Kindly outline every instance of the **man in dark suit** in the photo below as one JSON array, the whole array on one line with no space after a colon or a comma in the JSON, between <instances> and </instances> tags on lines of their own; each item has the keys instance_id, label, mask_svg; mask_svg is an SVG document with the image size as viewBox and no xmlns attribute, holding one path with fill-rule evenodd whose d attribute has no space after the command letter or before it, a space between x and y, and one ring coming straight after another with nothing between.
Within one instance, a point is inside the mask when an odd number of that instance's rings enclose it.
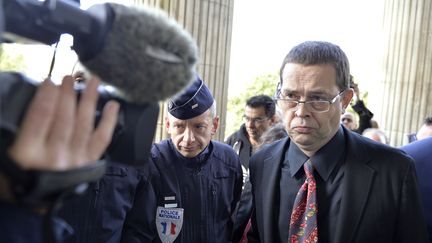
<instances>
[{"instance_id":1,"label":"man in dark suit","mask_svg":"<svg viewBox=\"0 0 432 243\"><path fill-rule=\"evenodd\" d=\"M349 104L354 92L349 86L349 64L345 53L337 46L331 43L314 41L299 44L290 51L283 62L280 73L281 79L276 97L278 104L283 112L289 137L264 147L252 156L250 163L250 180L252 185L253 201L252 227L248 235L249 242L330 242L334 243L357 242L427 242L427 235L425 223L422 213L413 163L412 159L399 150L388 146L376 143L350 131L340 125L340 116Z\"/></svg>"},{"instance_id":2,"label":"man in dark suit","mask_svg":"<svg viewBox=\"0 0 432 243\"><path fill-rule=\"evenodd\" d=\"M432 185L431 181L432 173L432 136L421 140L419 140L401 147L401 149L407 153L414 158L415 162L415 168L417 173L420 195L423 205L424 212L427 223L428 231L429 235L429 239L432 243Z\"/></svg>"}]
</instances>

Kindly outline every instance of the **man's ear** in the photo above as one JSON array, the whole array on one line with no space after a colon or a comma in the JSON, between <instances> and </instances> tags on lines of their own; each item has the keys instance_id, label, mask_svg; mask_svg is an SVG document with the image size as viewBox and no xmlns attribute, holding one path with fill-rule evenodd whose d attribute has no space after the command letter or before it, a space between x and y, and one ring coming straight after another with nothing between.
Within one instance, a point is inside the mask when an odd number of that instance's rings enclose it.
<instances>
[{"instance_id":1,"label":"man's ear","mask_svg":"<svg viewBox=\"0 0 432 243\"><path fill-rule=\"evenodd\" d=\"M218 130L219 122L219 116L217 116L213 118L212 121L212 128L211 133L212 135L216 134L217 128Z\"/></svg>"},{"instance_id":2,"label":"man's ear","mask_svg":"<svg viewBox=\"0 0 432 243\"><path fill-rule=\"evenodd\" d=\"M354 90L351 88L350 88L346 90L341 98L342 108L343 112L348 106L349 105L354 93Z\"/></svg>"},{"instance_id":3,"label":"man's ear","mask_svg":"<svg viewBox=\"0 0 432 243\"><path fill-rule=\"evenodd\" d=\"M165 117L165 121L164 124L165 122L165 127L167 131L168 134L170 134L170 123L169 116L168 113Z\"/></svg>"},{"instance_id":4,"label":"man's ear","mask_svg":"<svg viewBox=\"0 0 432 243\"><path fill-rule=\"evenodd\" d=\"M274 115L270 118L271 124L272 125L274 125L276 121L276 115Z\"/></svg>"}]
</instances>

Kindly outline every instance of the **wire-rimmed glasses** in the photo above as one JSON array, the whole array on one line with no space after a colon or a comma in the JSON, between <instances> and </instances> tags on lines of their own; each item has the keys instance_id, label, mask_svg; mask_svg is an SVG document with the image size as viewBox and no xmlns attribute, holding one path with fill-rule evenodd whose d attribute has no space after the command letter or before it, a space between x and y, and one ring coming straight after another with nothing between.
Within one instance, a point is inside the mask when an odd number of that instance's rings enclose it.
<instances>
[{"instance_id":1,"label":"wire-rimmed glasses","mask_svg":"<svg viewBox=\"0 0 432 243\"><path fill-rule=\"evenodd\" d=\"M251 122L255 124L259 124L264 122L265 121L269 119L268 117L260 117L252 118L245 115L243 115L243 119L244 123Z\"/></svg>"},{"instance_id":2,"label":"wire-rimmed glasses","mask_svg":"<svg viewBox=\"0 0 432 243\"><path fill-rule=\"evenodd\" d=\"M329 100L311 100L307 101L293 100L289 98L284 97L283 98L280 90L278 90L274 98L278 101L290 111L297 111L300 103L304 104L306 109L307 109L311 112L319 113L323 113L329 111L330 109L331 104L332 104L337 101L337 99L347 90L344 90L338 93L333 99Z\"/></svg>"}]
</instances>

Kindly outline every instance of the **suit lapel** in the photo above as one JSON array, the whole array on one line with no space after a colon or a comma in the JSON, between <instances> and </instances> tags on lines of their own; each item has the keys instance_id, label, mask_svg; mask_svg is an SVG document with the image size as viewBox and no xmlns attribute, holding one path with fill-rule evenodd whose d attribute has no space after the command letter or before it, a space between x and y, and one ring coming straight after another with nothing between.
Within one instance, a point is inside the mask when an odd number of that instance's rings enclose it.
<instances>
[{"instance_id":1,"label":"suit lapel","mask_svg":"<svg viewBox=\"0 0 432 243\"><path fill-rule=\"evenodd\" d=\"M345 167L343 187L343 192L340 212L338 222L338 226L336 234L336 243L351 242L357 229L364 211L370 192L375 172L372 168L367 165L370 160L368 155L368 151L364 148L362 144L356 141L354 136L345 130L345 132L347 139L347 155Z\"/></svg>"},{"instance_id":2,"label":"suit lapel","mask_svg":"<svg viewBox=\"0 0 432 243\"><path fill-rule=\"evenodd\" d=\"M279 190L280 172L281 165L283 156L289 143L289 139L286 139L279 143L272 149L269 149L267 154L264 159L263 168L263 174L261 183L263 191L262 198L261 197L263 208L263 220L264 234L263 236L264 242L273 242L275 229L277 228L275 214L275 205L279 205L279 203L275 202L276 194Z\"/></svg>"}]
</instances>

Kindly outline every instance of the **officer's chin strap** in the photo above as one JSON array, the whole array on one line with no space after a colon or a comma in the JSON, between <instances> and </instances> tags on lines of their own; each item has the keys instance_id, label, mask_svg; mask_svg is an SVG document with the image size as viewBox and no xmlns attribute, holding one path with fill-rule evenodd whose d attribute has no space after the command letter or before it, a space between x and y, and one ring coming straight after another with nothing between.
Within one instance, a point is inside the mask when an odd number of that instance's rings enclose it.
<instances>
[{"instance_id":1,"label":"officer's chin strap","mask_svg":"<svg viewBox=\"0 0 432 243\"><path fill-rule=\"evenodd\" d=\"M47 210L44 216L44 230L45 242L50 243L60 242L58 238L59 234L53 224L58 212L62 205L63 201L67 198L77 194L83 193L86 189L89 182L95 181L101 178L105 172L106 164L106 160L100 160L86 166L74 169L62 171L23 170L9 157L3 147L0 152L0 171L4 173L8 178L10 183L10 189L13 195L16 204L25 208L34 209L40 209Z\"/></svg>"}]
</instances>

